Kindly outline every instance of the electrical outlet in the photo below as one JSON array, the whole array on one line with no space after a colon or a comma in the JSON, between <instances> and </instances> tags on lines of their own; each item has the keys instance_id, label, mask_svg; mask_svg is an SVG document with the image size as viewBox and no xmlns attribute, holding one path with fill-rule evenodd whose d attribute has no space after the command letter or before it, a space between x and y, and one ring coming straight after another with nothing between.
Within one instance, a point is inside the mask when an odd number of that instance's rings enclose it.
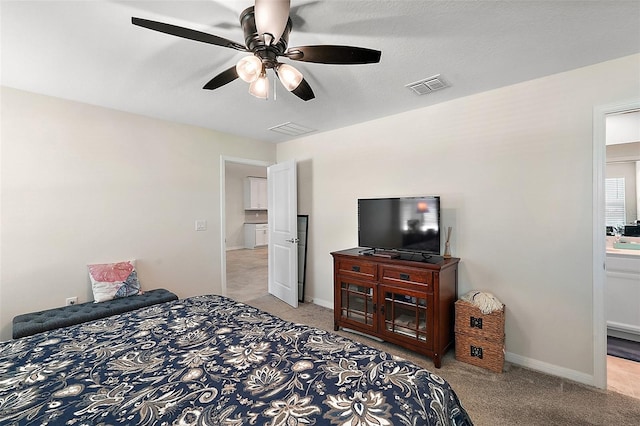
<instances>
[{"instance_id":1,"label":"electrical outlet","mask_svg":"<svg viewBox=\"0 0 640 426\"><path fill-rule=\"evenodd\" d=\"M70 297L66 299L66 306L75 305L77 302L77 297Z\"/></svg>"}]
</instances>

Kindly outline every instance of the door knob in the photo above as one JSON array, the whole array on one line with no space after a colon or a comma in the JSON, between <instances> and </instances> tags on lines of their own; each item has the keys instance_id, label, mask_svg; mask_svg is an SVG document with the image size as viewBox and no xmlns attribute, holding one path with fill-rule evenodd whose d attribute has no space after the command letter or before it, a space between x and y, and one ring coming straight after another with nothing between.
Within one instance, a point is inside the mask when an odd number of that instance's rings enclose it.
<instances>
[{"instance_id":1,"label":"door knob","mask_svg":"<svg viewBox=\"0 0 640 426\"><path fill-rule=\"evenodd\" d=\"M291 243L298 243L299 241L299 239L297 238L291 238L293 239L284 240Z\"/></svg>"}]
</instances>

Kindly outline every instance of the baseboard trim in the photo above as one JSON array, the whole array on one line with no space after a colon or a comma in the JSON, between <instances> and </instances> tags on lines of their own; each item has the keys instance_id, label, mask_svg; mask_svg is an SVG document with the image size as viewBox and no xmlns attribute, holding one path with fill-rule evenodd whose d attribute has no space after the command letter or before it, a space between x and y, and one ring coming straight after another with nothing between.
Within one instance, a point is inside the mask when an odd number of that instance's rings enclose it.
<instances>
[{"instance_id":1,"label":"baseboard trim","mask_svg":"<svg viewBox=\"0 0 640 426\"><path fill-rule=\"evenodd\" d=\"M595 381L594 376L589 374L547 363L510 352L505 352L505 360L513 364L554 376L574 381L583 384L591 386L595 386ZM333 310L333 300L331 302L319 299L311 298L311 302L320 306Z\"/></svg>"},{"instance_id":2,"label":"baseboard trim","mask_svg":"<svg viewBox=\"0 0 640 426\"><path fill-rule=\"evenodd\" d=\"M333 310L334 306L333 301L326 301L321 299L317 299L312 297L308 299L310 302L329 309Z\"/></svg>"},{"instance_id":3,"label":"baseboard trim","mask_svg":"<svg viewBox=\"0 0 640 426\"><path fill-rule=\"evenodd\" d=\"M530 358L510 352L505 352L505 360L514 364L554 376L563 378L591 386L595 386L594 376L581 372Z\"/></svg>"},{"instance_id":4,"label":"baseboard trim","mask_svg":"<svg viewBox=\"0 0 640 426\"><path fill-rule=\"evenodd\" d=\"M640 327L634 325L611 321L607 321L607 328L613 330L620 332L628 333L636 335L640 335Z\"/></svg>"},{"instance_id":5,"label":"baseboard trim","mask_svg":"<svg viewBox=\"0 0 640 426\"><path fill-rule=\"evenodd\" d=\"M627 340L638 342L640 342L640 335L635 333L628 333L624 331L617 330L608 328L610 329L607 329L607 336L609 336Z\"/></svg>"}]
</instances>

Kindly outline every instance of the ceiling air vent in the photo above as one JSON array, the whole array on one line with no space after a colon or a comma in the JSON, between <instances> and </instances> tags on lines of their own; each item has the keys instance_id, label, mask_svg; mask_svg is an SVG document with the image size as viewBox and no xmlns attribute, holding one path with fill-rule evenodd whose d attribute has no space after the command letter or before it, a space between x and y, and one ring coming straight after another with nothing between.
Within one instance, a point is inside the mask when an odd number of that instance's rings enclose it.
<instances>
[{"instance_id":1,"label":"ceiling air vent","mask_svg":"<svg viewBox=\"0 0 640 426\"><path fill-rule=\"evenodd\" d=\"M405 86L415 92L416 94L421 95L427 94L450 86L439 74L428 78L408 84Z\"/></svg>"},{"instance_id":2,"label":"ceiling air vent","mask_svg":"<svg viewBox=\"0 0 640 426\"><path fill-rule=\"evenodd\" d=\"M297 136L309 133L316 131L315 129L308 128L298 124L290 122L288 122L269 128L269 130L283 134L291 136Z\"/></svg>"}]
</instances>

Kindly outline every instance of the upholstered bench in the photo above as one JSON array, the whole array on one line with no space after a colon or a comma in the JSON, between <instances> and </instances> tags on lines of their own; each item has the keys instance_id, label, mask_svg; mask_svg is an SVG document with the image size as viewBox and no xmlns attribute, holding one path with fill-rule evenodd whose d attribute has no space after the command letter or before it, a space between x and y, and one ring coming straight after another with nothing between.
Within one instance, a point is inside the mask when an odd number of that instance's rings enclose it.
<instances>
[{"instance_id":1,"label":"upholstered bench","mask_svg":"<svg viewBox=\"0 0 640 426\"><path fill-rule=\"evenodd\" d=\"M59 328L99 319L148 306L178 299L177 295L165 289L156 289L147 291L140 295L119 298L98 303L90 302L72 305L19 315L13 319L13 338L15 339Z\"/></svg>"}]
</instances>

